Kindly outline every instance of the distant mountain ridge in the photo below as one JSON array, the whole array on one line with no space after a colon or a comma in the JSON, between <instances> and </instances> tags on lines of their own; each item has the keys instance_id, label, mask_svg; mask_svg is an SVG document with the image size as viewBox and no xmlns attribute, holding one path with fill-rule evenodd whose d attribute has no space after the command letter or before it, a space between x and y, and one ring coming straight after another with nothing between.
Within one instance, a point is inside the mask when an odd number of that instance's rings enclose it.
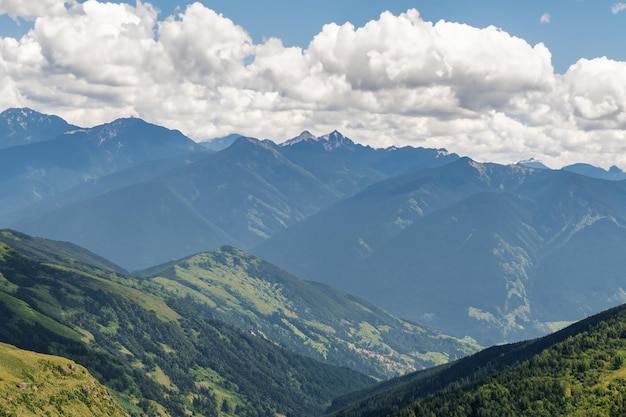
<instances>
[{"instance_id":1,"label":"distant mountain ridge","mask_svg":"<svg viewBox=\"0 0 626 417\"><path fill-rule=\"evenodd\" d=\"M621 169L614 165L607 170L588 164L582 163L578 163L563 167L562 169L567 171L574 172L579 174L597 178L615 181L620 181L626 179L626 173Z\"/></svg>"}]
</instances>

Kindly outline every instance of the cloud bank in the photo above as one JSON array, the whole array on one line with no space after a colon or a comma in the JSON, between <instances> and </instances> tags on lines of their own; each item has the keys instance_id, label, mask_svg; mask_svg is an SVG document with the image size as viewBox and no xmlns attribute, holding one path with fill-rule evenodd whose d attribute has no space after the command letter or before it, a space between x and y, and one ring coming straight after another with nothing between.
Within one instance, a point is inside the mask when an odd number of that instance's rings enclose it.
<instances>
[{"instance_id":1,"label":"cloud bank","mask_svg":"<svg viewBox=\"0 0 626 417\"><path fill-rule=\"evenodd\" d=\"M160 17L150 3L116 4L88 0L82 3L47 0L26 7L22 2L0 0L0 12L35 20L33 29L20 39L0 38L0 108L27 106L43 112L57 114L76 124L93 125L132 115L176 129L197 140L239 132L250 136L286 140L307 129L321 135L336 128L356 141L378 147L401 145L441 147L479 159L506 163L534 156L555 167L582 160L602 166L626 164L626 63L602 58L578 61L563 74L554 73L550 51L542 44L532 45L495 27L477 28L458 23L424 21L415 9L396 16L387 12L362 27L331 23L324 26L306 48L286 47L275 37L256 45L243 27L197 2L175 16Z\"/></svg>"}]
</instances>

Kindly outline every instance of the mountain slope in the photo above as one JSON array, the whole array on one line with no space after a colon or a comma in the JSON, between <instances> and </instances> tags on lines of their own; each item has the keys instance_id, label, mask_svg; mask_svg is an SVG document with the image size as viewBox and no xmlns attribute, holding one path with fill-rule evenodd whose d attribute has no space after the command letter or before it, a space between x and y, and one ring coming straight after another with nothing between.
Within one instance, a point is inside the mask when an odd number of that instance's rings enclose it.
<instances>
[{"instance_id":1,"label":"mountain slope","mask_svg":"<svg viewBox=\"0 0 626 417\"><path fill-rule=\"evenodd\" d=\"M339 202L252 249L252 252L304 278L330 283L344 280L343 276L347 267L361 262L395 236L427 214L449 206L473 194L490 190L490 182L473 166L474 162L465 157L445 166L413 172L381 181L368 187L360 193Z\"/></svg>"},{"instance_id":2,"label":"mountain slope","mask_svg":"<svg viewBox=\"0 0 626 417\"><path fill-rule=\"evenodd\" d=\"M482 164L464 158L442 167L415 172L376 183L351 198L345 199L252 249L253 253L306 279L329 283L343 290L363 297L399 316L430 325L460 337L468 335L485 345L534 337L624 301L625 280L622 272L626 266L626 193L623 182L600 180L563 171L537 170L517 165ZM600 274L607 279L594 280Z\"/></svg>"},{"instance_id":3,"label":"mountain slope","mask_svg":"<svg viewBox=\"0 0 626 417\"><path fill-rule=\"evenodd\" d=\"M73 242L112 260L130 270L143 268L165 260L172 260L203 249L212 249L224 244L238 244L238 242L195 210L178 192L158 182L152 181L117 189L99 196L68 205L35 218L27 222L20 222L14 226L24 232L49 238Z\"/></svg>"},{"instance_id":4,"label":"mountain slope","mask_svg":"<svg viewBox=\"0 0 626 417\"><path fill-rule=\"evenodd\" d=\"M158 287L111 270L75 261L87 259L83 249L72 255L72 247L67 245L60 250L54 249L54 242L35 240L31 250L24 250L29 244L29 239L9 231L0 234L0 311L4 322L0 329L0 341L26 349L64 356L81 363L119 397L126 410L133 415L154 414L177 416L191 412L201 415L214 415L222 404L241 415L271 414L318 415L338 392L346 392L369 385L370 379L353 371L338 368L291 353L257 337L237 330L213 318L203 306L181 296L163 298ZM57 257L61 252L69 256Z\"/></svg>"},{"instance_id":5,"label":"mountain slope","mask_svg":"<svg viewBox=\"0 0 626 417\"><path fill-rule=\"evenodd\" d=\"M441 368L410 375L405 378L338 400L336 406L353 403L334 416L387 416L444 415L464 416L487 415L545 415L557 416L624 415L626 395L624 377L625 372L626 340L622 336L626 330L626 306L621 306L593 316L554 334L527 342L490 348L473 356Z\"/></svg>"},{"instance_id":6,"label":"mountain slope","mask_svg":"<svg viewBox=\"0 0 626 417\"><path fill-rule=\"evenodd\" d=\"M65 417L100 416L123 417L127 415L119 404L98 381L93 378L85 368L68 359L21 350L0 342L0 396L3 400L0 404L0 414L8 416L13 415L40 415Z\"/></svg>"},{"instance_id":7,"label":"mountain slope","mask_svg":"<svg viewBox=\"0 0 626 417\"><path fill-rule=\"evenodd\" d=\"M97 197L106 193L137 184L150 181L169 171L186 166L207 156L205 153L190 153L167 158L147 161L99 178L93 179L62 192L56 194L15 211L2 216L2 224L13 225L24 219L34 219L46 214L60 207Z\"/></svg>"},{"instance_id":8,"label":"mountain slope","mask_svg":"<svg viewBox=\"0 0 626 417\"><path fill-rule=\"evenodd\" d=\"M303 281L268 263L232 247L224 247L210 253L202 253L159 267L141 272L166 293L183 295L207 306L214 315L242 329L247 330L292 350L341 366L346 366L380 378L386 378L449 361L470 354L479 347L470 341L460 341L439 333L396 318L376 307L357 298L318 283Z\"/></svg>"}]
</instances>

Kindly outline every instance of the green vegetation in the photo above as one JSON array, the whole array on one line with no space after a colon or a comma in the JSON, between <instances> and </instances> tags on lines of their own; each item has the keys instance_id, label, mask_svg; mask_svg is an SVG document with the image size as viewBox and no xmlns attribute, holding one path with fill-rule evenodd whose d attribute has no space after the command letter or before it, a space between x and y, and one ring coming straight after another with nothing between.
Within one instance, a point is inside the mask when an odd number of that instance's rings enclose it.
<instances>
[{"instance_id":1,"label":"green vegetation","mask_svg":"<svg viewBox=\"0 0 626 417\"><path fill-rule=\"evenodd\" d=\"M491 348L454 364L412 375L409 379L401 380L337 401L336 407L350 405L334 415L343 417L384 416L402 417L429 416L618 416L626 414L626 306L621 306L589 318L552 335L527 342Z\"/></svg>"},{"instance_id":2,"label":"green vegetation","mask_svg":"<svg viewBox=\"0 0 626 417\"><path fill-rule=\"evenodd\" d=\"M267 262L232 247L223 247L210 253L202 253L139 273L172 297L186 297L203 306L217 317L235 326L293 350L341 366L346 366L379 378L384 379L440 364L474 353L480 347L470 340L460 340L397 318L369 303L324 285L302 280Z\"/></svg>"},{"instance_id":3,"label":"green vegetation","mask_svg":"<svg viewBox=\"0 0 626 417\"><path fill-rule=\"evenodd\" d=\"M21 350L0 342L0 415L20 417L32 416L65 417L101 416L122 417L126 414L120 405L98 381L83 367L68 359Z\"/></svg>"},{"instance_id":4,"label":"green vegetation","mask_svg":"<svg viewBox=\"0 0 626 417\"><path fill-rule=\"evenodd\" d=\"M10 232L2 232L0 239L4 243L0 248L0 315L4 322L0 329L0 340L25 349L62 356L82 364L109 389L130 416L158 415L180 416L192 413L197 416L225 415L221 410L226 407L236 416L292 416L319 415L338 393L345 393L372 384L372 380L354 371L334 367L291 353L247 332L243 332L214 318L204 305L187 296L162 295L159 287L149 281L136 279L115 270L90 264L84 251L73 252L72 247L65 247L61 254L52 242L29 238Z\"/></svg>"}]
</instances>

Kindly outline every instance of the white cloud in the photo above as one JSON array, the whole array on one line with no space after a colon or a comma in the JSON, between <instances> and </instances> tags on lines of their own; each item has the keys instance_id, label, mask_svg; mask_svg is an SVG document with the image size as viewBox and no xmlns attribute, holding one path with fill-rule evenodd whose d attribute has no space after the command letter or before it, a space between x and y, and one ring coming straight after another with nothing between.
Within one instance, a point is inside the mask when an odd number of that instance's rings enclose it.
<instances>
[{"instance_id":1,"label":"white cloud","mask_svg":"<svg viewBox=\"0 0 626 417\"><path fill-rule=\"evenodd\" d=\"M626 97L626 63L605 59L581 60L562 75L554 74L550 52L542 43L534 46L494 27L480 29L457 23L424 21L414 9L397 16L387 13L361 27L330 23L305 48L286 47L276 38L255 45L245 29L197 2L173 16L160 19L151 4L138 2L136 6L88 0L82 3L48 2L48 10L35 20L33 29L21 39L0 38L0 107L27 106L63 117L76 124L92 125L131 115L180 130L198 140L235 132L263 138L286 139L305 129L322 134L337 128L354 139L374 146L403 145L442 147L483 160L509 162L536 156L552 167L582 160L606 166L616 163L626 167ZM12 13L35 13L15 6ZM10 3L0 1L5 13Z\"/></svg>"},{"instance_id":2,"label":"white cloud","mask_svg":"<svg viewBox=\"0 0 626 417\"><path fill-rule=\"evenodd\" d=\"M65 12L66 5L73 3L73 1L57 0L38 0L34 1L14 0L0 0L0 14L7 14L14 19L20 17L24 19L31 20L38 17L47 16L59 15Z\"/></svg>"},{"instance_id":3,"label":"white cloud","mask_svg":"<svg viewBox=\"0 0 626 417\"><path fill-rule=\"evenodd\" d=\"M614 3L611 8L611 12L614 14L616 14L626 9L626 3Z\"/></svg>"},{"instance_id":4,"label":"white cloud","mask_svg":"<svg viewBox=\"0 0 626 417\"><path fill-rule=\"evenodd\" d=\"M544 13L540 18L540 23L542 24L546 24L551 22L551 15L548 13Z\"/></svg>"}]
</instances>

